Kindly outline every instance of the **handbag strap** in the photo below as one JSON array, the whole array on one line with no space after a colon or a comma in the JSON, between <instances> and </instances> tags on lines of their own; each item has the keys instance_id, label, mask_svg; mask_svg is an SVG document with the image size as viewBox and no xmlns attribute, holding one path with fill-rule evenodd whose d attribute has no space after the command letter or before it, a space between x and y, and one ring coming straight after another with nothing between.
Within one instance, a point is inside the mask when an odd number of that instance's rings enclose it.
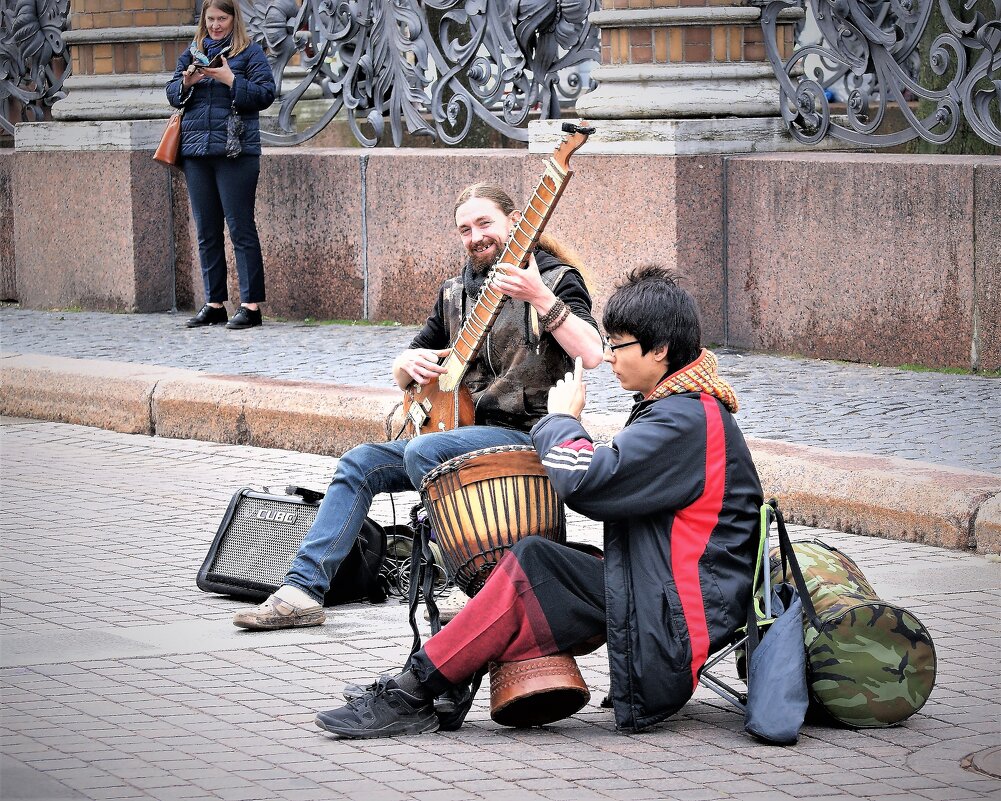
<instances>
[{"instance_id":1,"label":"handbag strap","mask_svg":"<svg viewBox=\"0 0 1001 801\"><path fill-rule=\"evenodd\" d=\"M801 569L791 543L782 514L778 507L777 501L773 498L768 502L777 525L783 580L791 571L797 594L800 598L804 612L814 629L819 630L821 626ZM752 602L748 605L747 620L747 630L748 642L746 659L749 663L752 654L759 644L760 638L753 597Z\"/></svg>"},{"instance_id":2,"label":"handbag strap","mask_svg":"<svg viewBox=\"0 0 1001 801\"><path fill-rule=\"evenodd\" d=\"M783 578L788 574L787 568L791 571L797 591L800 597L804 612L812 625L817 631L822 626L815 609L804 577L791 543L785 524L783 516L776 503L774 506L783 565Z\"/></svg>"}]
</instances>

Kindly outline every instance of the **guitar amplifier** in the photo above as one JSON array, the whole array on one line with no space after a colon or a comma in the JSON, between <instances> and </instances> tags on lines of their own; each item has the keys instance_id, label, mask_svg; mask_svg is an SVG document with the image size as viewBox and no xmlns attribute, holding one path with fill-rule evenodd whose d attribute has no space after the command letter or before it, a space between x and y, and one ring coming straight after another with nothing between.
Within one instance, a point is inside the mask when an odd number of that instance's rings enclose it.
<instances>
[{"instance_id":1,"label":"guitar amplifier","mask_svg":"<svg viewBox=\"0 0 1001 801\"><path fill-rule=\"evenodd\" d=\"M243 488L234 495L197 577L197 586L204 591L230 595L243 600L262 602L280 586L306 534L316 517L323 494L290 487L296 494L276 495Z\"/></svg>"},{"instance_id":2,"label":"guitar amplifier","mask_svg":"<svg viewBox=\"0 0 1001 801\"><path fill-rule=\"evenodd\" d=\"M280 587L302 542L316 518L323 493L290 485L283 496L243 488L234 495L197 576L196 585L203 591L229 595L239 599L260 603ZM379 572L386 552L386 534L381 525L366 517L359 536L334 576L324 601L326 606L364 599L377 603L386 597L379 585Z\"/></svg>"}]
</instances>

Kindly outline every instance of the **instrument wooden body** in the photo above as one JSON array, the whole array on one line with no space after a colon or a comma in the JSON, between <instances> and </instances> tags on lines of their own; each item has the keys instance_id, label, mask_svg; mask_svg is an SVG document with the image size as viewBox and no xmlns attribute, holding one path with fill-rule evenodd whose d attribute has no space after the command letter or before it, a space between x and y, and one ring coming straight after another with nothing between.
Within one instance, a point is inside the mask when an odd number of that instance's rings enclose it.
<instances>
[{"instance_id":1,"label":"instrument wooden body","mask_svg":"<svg viewBox=\"0 0 1001 801\"><path fill-rule=\"evenodd\" d=\"M450 430L475 423L475 409L471 395L462 382L470 364L482 347L508 296L497 290L488 278L454 342L449 354L441 363L447 371L423 386L414 381L406 390L403 403L404 427L401 434L407 436ZM519 221L512 231L497 264L502 270L524 269L572 174L568 167L569 157L585 143L593 129L568 123L562 127L568 133L546 164L545 171Z\"/></svg>"},{"instance_id":2,"label":"instrument wooden body","mask_svg":"<svg viewBox=\"0 0 1001 801\"><path fill-rule=\"evenodd\" d=\"M473 398L467 387L461 383L453 390L442 389L440 380L433 379L423 386L415 382L405 391L404 412L408 436L440 431L445 431L474 424L475 410Z\"/></svg>"}]
</instances>

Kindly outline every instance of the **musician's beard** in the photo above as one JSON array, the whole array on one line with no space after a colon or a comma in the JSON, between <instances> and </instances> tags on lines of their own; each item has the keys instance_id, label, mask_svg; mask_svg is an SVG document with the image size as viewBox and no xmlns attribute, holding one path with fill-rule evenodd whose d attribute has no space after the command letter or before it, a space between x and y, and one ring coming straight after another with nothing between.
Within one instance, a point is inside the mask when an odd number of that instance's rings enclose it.
<instances>
[{"instance_id":1,"label":"musician's beard","mask_svg":"<svg viewBox=\"0 0 1001 801\"><path fill-rule=\"evenodd\" d=\"M502 247L498 240L490 238L489 243L491 245L487 250L481 251L474 251L472 248L468 249L468 253L474 274L485 274L498 260L502 252Z\"/></svg>"}]
</instances>

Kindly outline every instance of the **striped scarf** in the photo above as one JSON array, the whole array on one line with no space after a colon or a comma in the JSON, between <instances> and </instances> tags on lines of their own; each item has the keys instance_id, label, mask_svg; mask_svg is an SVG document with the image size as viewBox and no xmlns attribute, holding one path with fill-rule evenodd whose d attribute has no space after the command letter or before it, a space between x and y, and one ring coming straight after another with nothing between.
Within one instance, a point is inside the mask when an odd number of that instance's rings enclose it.
<instances>
[{"instance_id":1,"label":"striped scarf","mask_svg":"<svg viewBox=\"0 0 1001 801\"><path fill-rule=\"evenodd\" d=\"M646 399L651 400L658 400L673 394L692 392L703 392L717 398L732 414L738 411L738 402L732 387L718 375L718 358L710 351L703 348L698 358L680 370L664 378Z\"/></svg>"}]
</instances>

